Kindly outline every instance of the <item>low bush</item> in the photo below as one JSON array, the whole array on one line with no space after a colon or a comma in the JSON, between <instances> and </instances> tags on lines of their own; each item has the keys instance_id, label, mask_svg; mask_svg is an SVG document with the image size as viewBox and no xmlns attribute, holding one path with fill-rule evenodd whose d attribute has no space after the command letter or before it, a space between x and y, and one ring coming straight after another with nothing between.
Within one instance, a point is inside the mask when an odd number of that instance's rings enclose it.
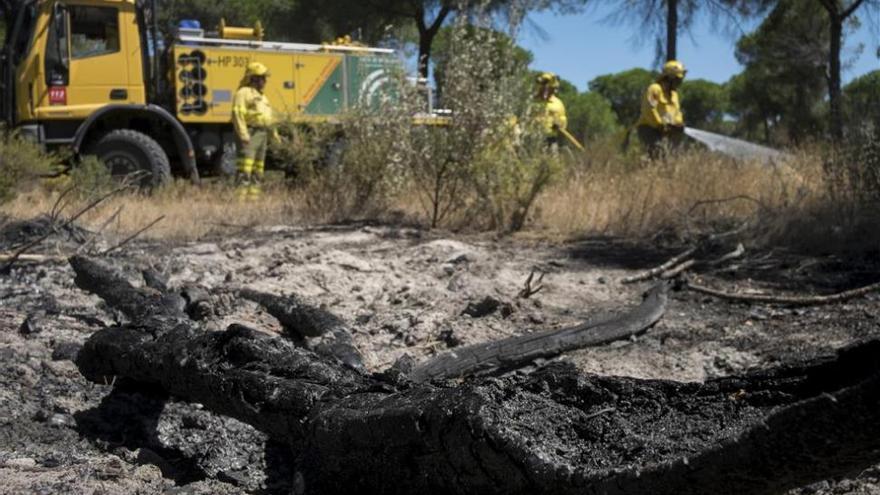
<instances>
[{"instance_id":1,"label":"low bush","mask_svg":"<svg viewBox=\"0 0 880 495\"><path fill-rule=\"evenodd\" d=\"M0 131L0 203L6 202L12 199L22 191L31 187L36 183L38 178L52 173L58 166L58 158L53 155L44 153L39 146L30 142L23 140L13 133Z\"/></svg>"},{"instance_id":2,"label":"low bush","mask_svg":"<svg viewBox=\"0 0 880 495\"><path fill-rule=\"evenodd\" d=\"M72 186L80 197L90 197L99 196L107 193L117 186L108 168L99 160L94 156L85 156L70 171L68 176L71 188Z\"/></svg>"}]
</instances>

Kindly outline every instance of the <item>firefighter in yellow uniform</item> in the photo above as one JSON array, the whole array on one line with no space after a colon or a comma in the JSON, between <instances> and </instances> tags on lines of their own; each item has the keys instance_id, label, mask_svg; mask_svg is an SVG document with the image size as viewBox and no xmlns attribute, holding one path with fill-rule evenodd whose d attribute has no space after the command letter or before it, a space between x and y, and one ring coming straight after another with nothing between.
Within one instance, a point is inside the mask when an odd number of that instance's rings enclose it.
<instances>
[{"instance_id":1,"label":"firefighter in yellow uniform","mask_svg":"<svg viewBox=\"0 0 880 495\"><path fill-rule=\"evenodd\" d=\"M637 124L637 133L643 146L651 158L658 158L662 155L664 147L677 146L683 140L684 120L680 105L678 90L686 74L686 70L681 62L674 60L665 63L658 79L648 87L642 100L640 118Z\"/></svg>"},{"instance_id":2,"label":"firefighter in yellow uniform","mask_svg":"<svg viewBox=\"0 0 880 495\"><path fill-rule=\"evenodd\" d=\"M549 147L556 149L560 140L561 131L567 127L567 119L565 107L563 103L556 95L560 85L558 77L552 73L546 72L541 74L537 78L537 91L535 100L539 107L537 117L539 124L546 138L547 143Z\"/></svg>"},{"instance_id":3,"label":"firefighter in yellow uniform","mask_svg":"<svg viewBox=\"0 0 880 495\"><path fill-rule=\"evenodd\" d=\"M241 199L257 199L262 193L261 184L264 173L269 138L278 139L277 131L273 127L275 122L270 104L264 92L269 71L265 65L258 62L248 64L244 78L233 99L232 119L237 141L237 196Z\"/></svg>"}]
</instances>

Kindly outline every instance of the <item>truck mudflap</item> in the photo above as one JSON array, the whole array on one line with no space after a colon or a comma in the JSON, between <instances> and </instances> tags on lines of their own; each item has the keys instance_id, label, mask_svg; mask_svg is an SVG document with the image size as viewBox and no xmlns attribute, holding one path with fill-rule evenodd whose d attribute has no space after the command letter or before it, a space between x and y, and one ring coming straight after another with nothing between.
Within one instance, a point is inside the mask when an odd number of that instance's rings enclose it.
<instances>
[{"instance_id":1,"label":"truck mudflap","mask_svg":"<svg viewBox=\"0 0 880 495\"><path fill-rule=\"evenodd\" d=\"M116 112L128 114L139 113L150 115L169 125L172 131L172 136L180 158L183 169L192 183L199 184L200 180L193 143L182 125L172 114L162 107L153 104L141 105L119 104L105 106L91 115L80 126L75 135L72 146L75 153L79 153L86 137L96 122L103 118L109 117Z\"/></svg>"}]
</instances>

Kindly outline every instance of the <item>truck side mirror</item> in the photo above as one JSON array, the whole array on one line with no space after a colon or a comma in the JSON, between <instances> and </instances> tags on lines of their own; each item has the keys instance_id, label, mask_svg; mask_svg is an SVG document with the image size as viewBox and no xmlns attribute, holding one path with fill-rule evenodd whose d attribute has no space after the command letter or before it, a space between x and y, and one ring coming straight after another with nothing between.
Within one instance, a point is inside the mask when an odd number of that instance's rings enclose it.
<instances>
[{"instance_id":1,"label":"truck side mirror","mask_svg":"<svg viewBox=\"0 0 880 495\"><path fill-rule=\"evenodd\" d=\"M69 34L68 11L67 7L61 2L56 2L53 8L52 23L50 35L50 44L47 48L52 51L47 54L46 61L46 82L48 86L66 86L69 82L70 56L69 47Z\"/></svg>"}]
</instances>

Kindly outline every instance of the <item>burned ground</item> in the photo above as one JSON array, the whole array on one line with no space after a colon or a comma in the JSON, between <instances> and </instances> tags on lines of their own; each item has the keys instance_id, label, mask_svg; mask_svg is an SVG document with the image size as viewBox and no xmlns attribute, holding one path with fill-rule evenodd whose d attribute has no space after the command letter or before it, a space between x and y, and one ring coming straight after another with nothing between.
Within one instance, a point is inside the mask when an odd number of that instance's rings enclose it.
<instances>
[{"instance_id":1,"label":"burned ground","mask_svg":"<svg viewBox=\"0 0 880 495\"><path fill-rule=\"evenodd\" d=\"M681 247L649 248L612 239L597 239L561 244L479 238L444 238L416 230L365 226L274 228L173 247L147 241L127 246L117 261L131 270L131 279L141 284L138 269L152 268L176 287L192 286L209 289L247 287L272 293L297 293L330 308L347 322L370 371L382 371L407 353L418 361L449 348L569 324L636 304L645 286L623 286L616 281L668 257ZM123 386L95 385L85 381L70 359L88 336L122 317L74 286L72 270L64 263L19 264L6 276L0 290L0 348L3 358L0 456L3 491L10 493L285 493L301 481L290 471L286 448L266 442L266 436L244 423L208 412L198 405L165 400L159 392ZM583 373L698 382L826 354L853 342L880 336L875 320L880 308L876 295L828 307L795 309L762 305L730 304L688 292L673 292L665 317L644 336L564 355L559 361L574 363ZM784 253L753 253L738 270L704 274L704 283L807 292L835 290L869 281L876 268L865 262L804 258ZM633 419L616 401L613 407L594 406L583 412L592 418L557 434L597 438L591 451L547 453L600 467L665 456L644 431L673 429L683 418L668 414ZM280 332L279 323L254 304L217 291L201 321L206 330L219 330L236 321L270 332ZM843 480L833 480L802 489L803 493L878 493L878 472L872 469ZM497 400L538 400L543 382L571 375L561 362L532 375L522 372L500 379L532 385L534 394ZM687 416L687 422L726 413L744 423L775 404L758 405L731 400L728 411L706 407ZM527 299L515 297L533 268L546 272L543 291ZM467 308L490 298L500 302L484 316L468 315ZM64 245L49 243L44 249L74 249L79 240L66 238ZM549 388L567 391L580 385L574 378ZM684 451L701 449L700 438L676 446ZM725 433L706 429L705 443ZM614 393L638 400L639 394L620 390ZM546 421L536 409L534 422Z\"/></svg>"}]
</instances>

